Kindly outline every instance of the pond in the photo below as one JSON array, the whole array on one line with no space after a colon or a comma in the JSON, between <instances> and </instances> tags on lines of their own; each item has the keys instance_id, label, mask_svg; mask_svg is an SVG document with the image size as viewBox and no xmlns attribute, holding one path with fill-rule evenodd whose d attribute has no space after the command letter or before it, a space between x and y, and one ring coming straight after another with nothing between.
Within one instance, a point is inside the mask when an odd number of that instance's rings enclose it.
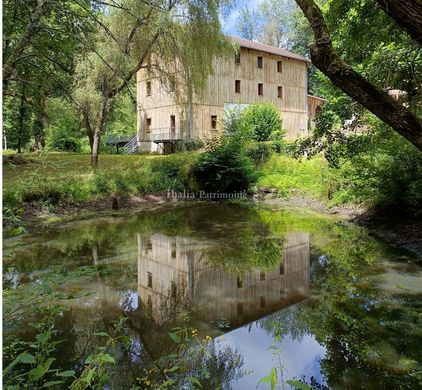
<instances>
[{"instance_id":1,"label":"pond","mask_svg":"<svg viewBox=\"0 0 422 390\"><path fill-rule=\"evenodd\" d=\"M60 285L62 291L74 296L68 300L55 325L57 344L55 368L80 370L87 355L102 343L101 337L92 337L97 332L112 332L114 321L126 316L125 331L129 341L122 347L115 346L112 354L116 363L110 367L110 376L104 388L128 389L164 356L173 354L177 342L173 328L185 324L195 331L192 339L206 340L205 351L198 360L192 359L189 375L206 365L208 373L202 383L203 389L256 389L259 382L276 368L278 388L289 389L288 380L299 380L315 389L374 389L419 388L422 378L422 269L408 253L403 253L377 240L366 231L334 217L323 216L306 210L280 208L276 204L234 203L193 203L122 212L64 224L4 241L4 285L10 289L18 289L57 274L90 269ZM4 323L5 343L15 338L30 339L34 333L30 318L22 317L19 327ZM260 383L259 388L271 388L269 383ZM179 388L184 388L178 372Z\"/></svg>"}]
</instances>

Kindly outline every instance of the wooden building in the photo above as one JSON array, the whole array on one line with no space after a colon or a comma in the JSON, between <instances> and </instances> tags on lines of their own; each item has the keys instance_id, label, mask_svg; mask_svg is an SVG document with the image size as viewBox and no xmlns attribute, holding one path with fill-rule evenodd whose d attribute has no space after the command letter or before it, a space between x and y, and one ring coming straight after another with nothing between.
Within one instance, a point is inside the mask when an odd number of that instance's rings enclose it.
<instances>
[{"instance_id":1,"label":"wooden building","mask_svg":"<svg viewBox=\"0 0 422 390\"><path fill-rule=\"evenodd\" d=\"M153 78L144 68L137 73L137 127L138 145L142 150L170 152L175 142L182 139L198 139L211 135L221 129L225 111L237 107L241 109L250 104L268 102L275 104L279 108L283 127L286 131L286 139L294 139L308 134L309 121L311 113L308 108L307 81L307 66L310 60L282 49L238 38L232 38L238 46L238 52L231 58L214 58L213 73L208 78L206 89L200 98L196 97L190 102L179 104L183 99L176 100L173 93L163 86L158 78Z\"/></svg>"},{"instance_id":2,"label":"wooden building","mask_svg":"<svg viewBox=\"0 0 422 390\"><path fill-rule=\"evenodd\" d=\"M214 323L223 318L229 322L231 328L243 325L302 300L307 297L309 282L310 241L307 233L296 232L287 234L279 264L272 270L254 270L241 275L230 273L208 261L206 248L199 247L186 238L155 235L146 238L138 236L138 292L141 306L146 309L154 323L160 326L173 321L183 312L189 309L192 313L194 321L207 324Z\"/></svg>"}]
</instances>

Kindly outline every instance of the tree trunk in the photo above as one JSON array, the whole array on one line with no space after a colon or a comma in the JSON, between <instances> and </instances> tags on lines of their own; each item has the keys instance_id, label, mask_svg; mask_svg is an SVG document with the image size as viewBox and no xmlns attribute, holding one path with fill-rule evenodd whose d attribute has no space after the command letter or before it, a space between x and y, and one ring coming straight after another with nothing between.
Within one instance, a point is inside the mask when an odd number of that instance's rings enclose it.
<instances>
[{"instance_id":1,"label":"tree trunk","mask_svg":"<svg viewBox=\"0 0 422 390\"><path fill-rule=\"evenodd\" d=\"M100 138L100 129L98 129L96 128L93 138L93 142L91 156L91 165L94 169L98 167L99 152Z\"/></svg>"},{"instance_id":2,"label":"tree trunk","mask_svg":"<svg viewBox=\"0 0 422 390\"><path fill-rule=\"evenodd\" d=\"M98 167L99 152L100 142L101 137L107 117L109 108L109 97L102 95L101 109L97 118L95 129L93 137L93 141L91 157L91 164L94 169Z\"/></svg>"},{"instance_id":3,"label":"tree trunk","mask_svg":"<svg viewBox=\"0 0 422 390\"><path fill-rule=\"evenodd\" d=\"M25 100L25 84L22 84L22 92L19 109L18 128L18 137L17 150L18 154L22 154L22 146L25 129L24 127L25 125L25 117L26 113Z\"/></svg>"},{"instance_id":4,"label":"tree trunk","mask_svg":"<svg viewBox=\"0 0 422 390\"><path fill-rule=\"evenodd\" d=\"M391 16L402 27L410 34L410 36L420 44L422 44L422 0L376 0L387 14Z\"/></svg>"},{"instance_id":5,"label":"tree trunk","mask_svg":"<svg viewBox=\"0 0 422 390\"><path fill-rule=\"evenodd\" d=\"M404 137L412 143L420 150L422 150L422 121L402 105L395 100L386 92L363 77L341 59L335 51L332 45L329 32L321 11L313 0L295 0L308 20L314 32L315 38L315 43L310 47L312 63L319 69L338 87L344 92L370 111Z\"/></svg>"},{"instance_id":6,"label":"tree trunk","mask_svg":"<svg viewBox=\"0 0 422 390\"><path fill-rule=\"evenodd\" d=\"M83 121L89 141L91 152L91 154L93 150L94 138L94 133L92 129L91 122L90 123L89 115L88 111L85 111L85 109L82 113L83 117Z\"/></svg>"},{"instance_id":7,"label":"tree trunk","mask_svg":"<svg viewBox=\"0 0 422 390\"><path fill-rule=\"evenodd\" d=\"M35 144L35 150L42 150L45 146L45 132L48 127L48 117L45 110L46 101L46 97L44 94L40 99L38 109L36 113L36 117L33 125Z\"/></svg>"}]
</instances>

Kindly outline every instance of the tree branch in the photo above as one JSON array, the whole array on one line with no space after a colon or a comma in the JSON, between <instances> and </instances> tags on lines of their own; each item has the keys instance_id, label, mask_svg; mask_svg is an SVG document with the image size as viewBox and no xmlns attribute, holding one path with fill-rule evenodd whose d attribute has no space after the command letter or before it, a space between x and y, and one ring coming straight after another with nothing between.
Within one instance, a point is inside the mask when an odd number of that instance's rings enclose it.
<instances>
[{"instance_id":1,"label":"tree branch","mask_svg":"<svg viewBox=\"0 0 422 390\"><path fill-rule=\"evenodd\" d=\"M313 0L296 0L296 2L302 10L311 25L315 38L315 42L310 48L312 62L319 69L338 87L344 92L370 111L417 147L420 150L422 150L422 121L402 105L395 100L386 92L366 79L358 73L350 66L343 61L335 51L333 47L328 29L321 11Z\"/></svg>"},{"instance_id":2,"label":"tree branch","mask_svg":"<svg viewBox=\"0 0 422 390\"><path fill-rule=\"evenodd\" d=\"M408 32L412 38L422 45L422 0L377 0L378 3L386 13L396 20L396 22Z\"/></svg>"}]
</instances>

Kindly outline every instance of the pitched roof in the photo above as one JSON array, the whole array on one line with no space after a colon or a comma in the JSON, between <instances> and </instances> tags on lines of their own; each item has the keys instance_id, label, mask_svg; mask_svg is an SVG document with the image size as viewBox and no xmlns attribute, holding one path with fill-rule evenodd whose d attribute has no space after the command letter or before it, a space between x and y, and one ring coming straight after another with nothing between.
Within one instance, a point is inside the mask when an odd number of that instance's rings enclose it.
<instances>
[{"instance_id":1,"label":"pitched roof","mask_svg":"<svg viewBox=\"0 0 422 390\"><path fill-rule=\"evenodd\" d=\"M294 53L287 51L287 50L268 45L236 37L231 37L231 39L241 47L264 52L289 58L310 63L311 61L304 57Z\"/></svg>"}]
</instances>

